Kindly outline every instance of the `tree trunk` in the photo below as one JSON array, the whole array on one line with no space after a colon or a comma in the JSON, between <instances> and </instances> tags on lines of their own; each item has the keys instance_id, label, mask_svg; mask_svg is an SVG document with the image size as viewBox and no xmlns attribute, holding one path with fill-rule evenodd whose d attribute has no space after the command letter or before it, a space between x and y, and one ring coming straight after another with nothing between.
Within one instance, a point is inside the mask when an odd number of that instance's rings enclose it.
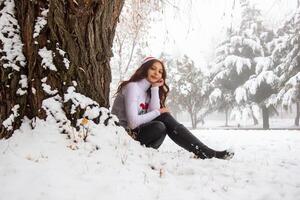
<instances>
[{"instance_id":1,"label":"tree trunk","mask_svg":"<svg viewBox=\"0 0 300 200\"><path fill-rule=\"evenodd\" d=\"M63 108L68 119L75 125L78 118L82 117L85 108L81 106L74 107L74 100L65 101L66 94L70 92L70 87L76 88L76 92L85 95L93 100L103 107L109 107L109 87L111 80L111 70L109 64L110 59L112 55L112 44L115 32L116 25L124 2L124 0L116 0L112 1L106 0L79 0L75 1L71 0L35 0L31 1L25 0L17 0L15 3L15 17L19 25L20 36L23 44L22 50L26 60L26 64L18 71L12 69L2 67L6 63L1 62L1 86L0 90L1 96L1 107L0 120L1 124L6 119L13 113L12 108L18 104L18 116L13 120L12 129L8 130L5 126L1 125L0 134L0 138L5 137L9 137L21 124L21 119L25 116L32 118L36 117L45 118L46 113L42 106L45 99L57 95L62 98ZM43 11L50 9L46 15L47 23L41 30L40 33L34 36L38 19L38 17L43 16ZM22 89L27 92L21 95L17 93L22 75L27 77L27 87ZM53 59L53 65L48 65L42 57L47 52ZM3 0L0 6L0 10L5 6ZM46 89L46 86L50 86L51 90ZM76 102L80 104L84 102Z\"/></svg>"},{"instance_id":2,"label":"tree trunk","mask_svg":"<svg viewBox=\"0 0 300 200\"><path fill-rule=\"evenodd\" d=\"M225 110L225 127L228 127L228 120L229 116L228 118L229 112L227 107Z\"/></svg>"},{"instance_id":3,"label":"tree trunk","mask_svg":"<svg viewBox=\"0 0 300 200\"><path fill-rule=\"evenodd\" d=\"M263 129L269 129L269 113L268 109L264 104L262 107L263 122Z\"/></svg>"},{"instance_id":4,"label":"tree trunk","mask_svg":"<svg viewBox=\"0 0 300 200\"><path fill-rule=\"evenodd\" d=\"M253 116L252 118L253 118L254 125L257 125L258 123L258 122L257 118Z\"/></svg>"},{"instance_id":5,"label":"tree trunk","mask_svg":"<svg viewBox=\"0 0 300 200\"><path fill-rule=\"evenodd\" d=\"M294 122L295 126L299 126L300 111L300 102L297 102L296 105L296 111L295 124Z\"/></svg>"},{"instance_id":6,"label":"tree trunk","mask_svg":"<svg viewBox=\"0 0 300 200\"><path fill-rule=\"evenodd\" d=\"M192 125L192 129L195 129L196 128L196 124L195 119L193 112L189 112L190 114Z\"/></svg>"}]
</instances>

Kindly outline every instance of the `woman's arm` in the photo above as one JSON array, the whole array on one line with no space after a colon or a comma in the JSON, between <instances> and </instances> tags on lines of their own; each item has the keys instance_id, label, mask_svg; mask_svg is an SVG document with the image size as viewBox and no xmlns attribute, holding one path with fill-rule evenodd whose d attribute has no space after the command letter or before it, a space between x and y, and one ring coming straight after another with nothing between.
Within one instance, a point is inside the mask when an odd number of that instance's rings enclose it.
<instances>
[{"instance_id":1,"label":"woman's arm","mask_svg":"<svg viewBox=\"0 0 300 200\"><path fill-rule=\"evenodd\" d=\"M160 104L159 91L159 87L157 86L155 87L151 87L151 97L148 109L148 111L151 111L156 109L160 109Z\"/></svg>"},{"instance_id":2,"label":"woman's arm","mask_svg":"<svg viewBox=\"0 0 300 200\"><path fill-rule=\"evenodd\" d=\"M140 102L138 102L138 90L139 92L138 86L134 83L129 83L126 87L126 89L124 93L124 98L126 114L128 125L131 129L133 129L140 125L144 123L149 122L160 115L160 111L158 109L152 110L152 111L145 114L138 115L138 107Z\"/></svg>"}]
</instances>

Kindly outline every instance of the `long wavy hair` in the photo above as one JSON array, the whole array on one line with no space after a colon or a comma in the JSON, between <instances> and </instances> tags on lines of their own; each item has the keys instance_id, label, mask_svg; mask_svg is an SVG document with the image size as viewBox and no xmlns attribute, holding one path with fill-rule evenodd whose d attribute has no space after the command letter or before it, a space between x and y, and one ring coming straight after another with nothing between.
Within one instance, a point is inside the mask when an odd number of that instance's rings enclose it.
<instances>
[{"instance_id":1,"label":"long wavy hair","mask_svg":"<svg viewBox=\"0 0 300 200\"><path fill-rule=\"evenodd\" d=\"M120 92L128 83L132 82L136 82L143 79L147 77L149 68L156 62L159 62L162 66L163 71L162 76L162 77L164 81L164 85L160 86L159 88L159 92L160 104L161 108L166 106L165 105L166 98L167 96L169 91L169 87L166 83L166 71L163 62L157 59L152 59L141 65L130 78L129 80L121 82L119 86L118 87L116 94ZM151 95L150 88L147 91L148 94Z\"/></svg>"}]
</instances>

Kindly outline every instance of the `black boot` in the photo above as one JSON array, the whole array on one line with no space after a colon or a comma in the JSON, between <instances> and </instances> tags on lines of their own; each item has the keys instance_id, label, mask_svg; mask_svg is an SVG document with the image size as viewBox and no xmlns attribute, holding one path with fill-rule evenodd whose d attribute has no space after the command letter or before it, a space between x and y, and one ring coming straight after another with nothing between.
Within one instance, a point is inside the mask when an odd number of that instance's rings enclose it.
<instances>
[{"instance_id":1,"label":"black boot","mask_svg":"<svg viewBox=\"0 0 300 200\"><path fill-rule=\"evenodd\" d=\"M233 157L234 153L230 151L224 150L226 151L216 151L210 148L204 144L196 137L184 126L182 124L178 124L173 130L172 132L168 134L171 139L180 146L190 152L193 152L197 157L202 159L213 158L213 157L221 159L230 159Z\"/></svg>"}]
</instances>

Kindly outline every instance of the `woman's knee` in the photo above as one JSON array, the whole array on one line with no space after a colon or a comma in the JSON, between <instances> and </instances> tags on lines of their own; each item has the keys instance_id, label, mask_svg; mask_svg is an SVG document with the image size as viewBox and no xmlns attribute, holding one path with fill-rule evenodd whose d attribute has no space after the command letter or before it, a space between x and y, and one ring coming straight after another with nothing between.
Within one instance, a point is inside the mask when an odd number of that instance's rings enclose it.
<instances>
[{"instance_id":1,"label":"woman's knee","mask_svg":"<svg viewBox=\"0 0 300 200\"><path fill-rule=\"evenodd\" d=\"M166 127L164 123L160 121L153 121L152 124L153 131L154 129L156 133L157 132L158 132L162 134L166 134Z\"/></svg>"},{"instance_id":2,"label":"woman's knee","mask_svg":"<svg viewBox=\"0 0 300 200\"><path fill-rule=\"evenodd\" d=\"M172 117L171 113L167 112L162 113L160 116L163 117Z\"/></svg>"},{"instance_id":3,"label":"woman's knee","mask_svg":"<svg viewBox=\"0 0 300 200\"><path fill-rule=\"evenodd\" d=\"M179 123L177 121L170 113L166 112L167 113L163 113L157 118L155 119L158 121L160 121L164 123L164 125L168 128L166 129L171 129L178 125Z\"/></svg>"},{"instance_id":4,"label":"woman's knee","mask_svg":"<svg viewBox=\"0 0 300 200\"><path fill-rule=\"evenodd\" d=\"M143 127L138 131L137 138L137 140L141 142L142 145L146 145L148 147L158 148L162 143L167 133L166 128L166 127L163 122L157 121L152 121L146 124L148 125Z\"/></svg>"},{"instance_id":5,"label":"woman's knee","mask_svg":"<svg viewBox=\"0 0 300 200\"><path fill-rule=\"evenodd\" d=\"M164 123L160 121L150 121L152 122L148 122L147 125L142 126L138 131L138 135L142 136L140 137L153 138L151 139L159 138L164 135L166 135L167 129Z\"/></svg>"}]
</instances>

